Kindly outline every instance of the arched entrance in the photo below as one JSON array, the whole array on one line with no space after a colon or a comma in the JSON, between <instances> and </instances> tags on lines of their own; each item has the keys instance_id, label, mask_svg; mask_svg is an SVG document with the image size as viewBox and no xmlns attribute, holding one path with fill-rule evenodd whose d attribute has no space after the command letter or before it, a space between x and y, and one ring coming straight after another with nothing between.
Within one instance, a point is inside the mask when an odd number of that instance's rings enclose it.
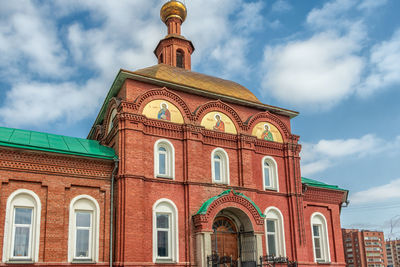
<instances>
[{"instance_id":1,"label":"arched entrance","mask_svg":"<svg viewBox=\"0 0 400 267\"><path fill-rule=\"evenodd\" d=\"M226 190L204 202L198 211L193 217L196 236L196 260L198 266L203 267L235 266L244 267L256 266L257 260L262 254L262 238L264 234L264 216L256 204L248 197L242 193L236 192L233 190Z\"/></svg>"},{"instance_id":2,"label":"arched entrance","mask_svg":"<svg viewBox=\"0 0 400 267\"><path fill-rule=\"evenodd\" d=\"M222 256L226 256L231 257L233 261L237 261L238 257L238 235L237 228L232 221L228 217L220 216L215 219L213 225L213 233L211 236L211 241L212 253Z\"/></svg>"},{"instance_id":3,"label":"arched entrance","mask_svg":"<svg viewBox=\"0 0 400 267\"><path fill-rule=\"evenodd\" d=\"M239 209L230 207L222 210L215 217L212 225L213 231L211 235L211 247L214 260L210 257L210 263L214 266L239 266L243 267L252 266L256 266L257 254L257 242L251 222L245 213Z\"/></svg>"}]
</instances>

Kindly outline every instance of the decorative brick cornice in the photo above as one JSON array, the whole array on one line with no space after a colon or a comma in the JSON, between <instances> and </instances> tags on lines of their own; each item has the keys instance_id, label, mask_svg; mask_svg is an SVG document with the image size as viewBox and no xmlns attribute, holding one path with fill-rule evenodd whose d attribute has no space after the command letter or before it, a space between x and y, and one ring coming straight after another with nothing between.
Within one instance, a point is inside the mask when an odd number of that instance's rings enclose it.
<instances>
[{"instance_id":1,"label":"decorative brick cornice","mask_svg":"<svg viewBox=\"0 0 400 267\"><path fill-rule=\"evenodd\" d=\"M149 102L155 99L160 99L161 96L161 98L171 102L172 103L179 109L182 114L184 118L184 120L186 116L186 121L189 120L193 120L193 116L185 102L180 96L169 90L165 87L161 88L158 88L150 90L137 97L137 98L134 102L135 106L134 107L140 114L144 107L148 102Z\"/></svg>"},{"instance_id":2,"label":"decorative brick cornice","mask_svg":"<svg viewBox=\"0 0 400 267\"><path fill-rule=\"evenodd\" d=\"M307 190L305 190L304 197L304 201L312 202L316 202L316 203L320 202L325 203L339 205L343 202L344 195L346 194L345 191L333 190L324 189L320 188L312 187L307 187Z\"/></svg>"},{"instance_id":3,"label":"decorative brick cornice","mask_svg":"<svg viewBox=\"0 0 400 267\"><path fill-rule=\"evenodd\" d=\"M70 157L54 155L43 153L13 151L6 149L0 149L0 169L11 169L23 171L45 173L50 173L60 175L99 178L106 179L110 177L112 169L112 163L106 161L91 159L82 159L75 157Z\"/></svg>"}]
</instances>

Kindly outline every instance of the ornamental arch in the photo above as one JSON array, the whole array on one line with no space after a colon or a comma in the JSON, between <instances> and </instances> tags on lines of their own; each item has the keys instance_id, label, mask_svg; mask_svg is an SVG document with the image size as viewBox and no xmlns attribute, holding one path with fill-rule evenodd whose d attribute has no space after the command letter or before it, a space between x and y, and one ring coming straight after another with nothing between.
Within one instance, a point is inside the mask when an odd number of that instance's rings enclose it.
<instances>
[{"instance_id":1,"label":"ornamental arch","mask_svg":"<svg viewBox=\"0 0 400 267\"><path fill-rule=\"evenodd\" d=\"M192 114L189 109L189 108L185 102L180 96L169 90L165 87L161 88L158 88L150 90L137 97L134 102L135 108L138 112L142 114L147 113L146 109L150 103L155 102L153 101L158 101L156 105L160 108L161 102L167 103L167 107L173 106L173 108L179 118L177 122L178 124L189 123L193 119ZM153 118L157 120L157 116Z\"/></svg>"},{"instance_id":2,"label":"ornamental arch","mask_svg":"<svg viewBox=\"0 0 400 267\"><path fill-rule=\"evenodd\" d=\"M211 264L216 264L214 260L218 261L225 257L228 261L233 263L233 266L244 266L256 264L257 260L262 254L262 241L265 215L263 215L255 203L248 197L231 189L211 198L202 204L199 210L193 217L196 235L197 257L200 266L208 266L211 258Z\"/></svg>"}]
</instances>

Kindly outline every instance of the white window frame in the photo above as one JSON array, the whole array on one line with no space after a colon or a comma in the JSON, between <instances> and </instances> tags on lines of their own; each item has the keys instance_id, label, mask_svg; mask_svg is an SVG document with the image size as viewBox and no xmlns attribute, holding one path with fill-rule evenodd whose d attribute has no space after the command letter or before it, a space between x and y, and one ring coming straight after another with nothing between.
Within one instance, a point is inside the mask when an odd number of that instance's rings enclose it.
<instances>
[{"instance_id":1,"label":"white window frame","mask_svg":"<svg viewBox=\"0 0 400 267\"><path fill-rule=\"evenodd\" d=\"M8 197L6 207L6 212L4 228L3 249L3 255L2 260L4 263L18 261L37 262L39 253L40 228L41 210L41 204L40 199L33 191L25 189L20 189L15 191ZM17 257L13 256L14 245L15 225L14 221L15 219L15 208L27 208L32 209L31 223L30 228L30 239L27 257Z\"/></svg>"},{"instance_id":2,"label":"white window frame","mask_svg":"<svg viewBox=\"0 0 400 267\"><path fill-rule=\"evenodd\" d=\"M265 230L266 250L268 254L268 237L267 224L267 220L274 220L275 222L275 238L276 236L275 242L277 253L278 254L274 256L277 256L286 257L285 232L284 234L284 223L283 216L280 210L276 207L269 207L264 211L265 217Z\"/></svg>"},{"instance_id":3,"label":"white window frame","mask_svg":"<svg viewBox=\"0 0 400 267\"><path fill-rule=\"evenodd\" d=\"M69 223L68 262L98 262L99 250L99 239L100 217L100 208L97 201L92 197L88 195L78 195L71 200L69 210ZM89 233L89 257L76 257L76 235L77 231L76 222L76 212L86 212L91 214L91 225Z\"/></svg>"},{"instance_id":4,"label":"white window frame","mask_svg":"<svg viewBox=\"0 0 400 267\"><path fill-rule=\"evenodd\" d=\"M175 204L171 200L163 198L156 201L153 206L153 263L159 262L162 263L179 263L179 246L178 223L178 210ZM169 214L169 238L168 242L169 246L168 257L158 257L158 246L157 234L158 230L157 225L157 214Z\"/></svg>"},{"instance_id":5,"label":"white window frame","mask_svg":"<svg viewBox=\"0 0 400 267\"><path fill-rule=\"evenodd\" d=\"M212 181L214 183L225 184L229 185L230 181L229 168L229 158L227 153L224 149L220 148L217 148L212 151L211 156L211 161ZM220 180L216 180L215 169L215 158L214 160L215 155L218 155L220 159L220 175L221 179Z\"/></svg>"},{"instance_id":6,"label":"white window frame","mask_svg":"<svg viewBox=\"0 0 400 267\"><path fill-rule=\"evenodd\" d=\"M269 156L266 156L262 158L261 165L262 174L263 186L264 190L275 190L279 192L279 186L278 171L277 164L274 158ZM266 186L265 179L264 164L266 161L269 165L269 172L270 182L270 186Z\"/></svg>"},{"instance_id":7,"label":"white window frame","mask_svg":"<svg viewBox=\"0 0 400 267\"><path fill-rule=\"evenodd\" d=\"M314 262L326 262L324 263L330 262L330 257L329 238L327 224L326 218L325 217L322 213L316 212L312 214L310 222L311 226L311 233L313 248ZM320 227L320 236L321 254L321 258L316 259L316 254L314 238L315 238L313 228L314 225Z\"/></svg>"},{"instance_id":8,"label":"white window frame","mask_svg":"<svg viewBox=\"0 0 400 267\"><path fill-rule=\"evenodd\" d=\"M155 142L154 147L154 176L157 178L162 178L175 179L175 152L173 144L168 140L166 139L160 139ZM165 161L166 167L165 165L166 173L167 174L160 174L159 169L159 148L161 147L165 148L166 152L165 153L166 156Z\"/></svg>"},{"instance_id":9,"label":"white window frame","mask_svg":"<svg viewBox=\"0 0 400 267\"><path fill-rule=\"evenodd\" d=\"M115 117L116 117L117 113L117 109L115 108L114 108L111 113L109 117L109 120L107 129L107 133L108 135L114 126L113 122Z\"/></svg>"}]
</instances>

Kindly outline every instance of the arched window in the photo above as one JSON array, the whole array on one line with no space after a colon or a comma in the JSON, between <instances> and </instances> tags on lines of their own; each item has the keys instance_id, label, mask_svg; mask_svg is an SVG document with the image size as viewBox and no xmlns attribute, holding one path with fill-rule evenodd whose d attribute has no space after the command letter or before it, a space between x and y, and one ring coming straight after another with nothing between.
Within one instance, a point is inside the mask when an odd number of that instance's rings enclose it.
<instances>
[{"instance_id":1,"label":"arched window","mask_svg":"<svg viewBox=\"0 0 400 267\"><path fill-rule=\"evenodd\" d=\"M311 217L311 230L313 242L314 260L316 262L330 262L329 244L327 226L326 220L324 216L320 213L316 212Z\"/></svg>"},{"instance_id":2,"label":"arched window","mask_svg":"<svg viewBox=\"0 0 400 267\"><path fill-rule=\"evenodd\" d=\"M110 133L110 132L112 129L114 125L114 123L113 122L117 114L117 110L115 109L113 109L109 118L107 133L107 134Z\"/></svg>"},{"instance_id":3,"label":"arched window","mask_svg":"<svg viewBox=\"0 0 400 267\"><path fill-rule=\"evenodd\" d=\"M71 200L69 214L69 235L68 262L98 262L99 246L99 229L100 209L98 203L93 197L86 195L79 195Z\"/></svg>"},{"instance_id":4,"label":"arched window","mask_svg":"<svg viewBox=\"0 0 400 267\"><path fill-rule=\"evenodd\" d=\"M264 189L273 190L279 191L279 184L277 166L276 162L272 157L266 156L262 159L262 163L263 183Z\"/></svg>"},{"instance_id":5,"label":"arched window","mask_svg":"<svg viewBox=\"0 0 400 267\"><path fill-rule=\"evenodd\" d=\"M178 235L178 217L177 208L174 203L170 200L166 199L159 199L153 206L153 262L178 262L179 257L178 252L179 252Z\"/></svg>"},{"instance_id":6,"label":"arched window","mask_svg":"<svg viewBox=\"0 0 400 267\"><path fill-rule=\"evenodd\" d=\"M24 189L19 189L12 193L7 200L3 246L3 262L23 261L34 262L38 261L40 229L41 209L41 203L39 197L32 191Z\"/></svg>"},{"instance_id":7,"label":"arched window","mask_svg":"<svg viewBox=\"0 0 400 267\"><path fill-rule=\"evenodd\" d=\"M181 50L177 50L176 53L176 66L180 68L184 68L184 52Z\"/></svg>"},{"instance_id":8,"label":"arched window","mask_svg":"<svg viewBox=\"0 0 400 267\"><path fill-rule=\"evenodd\" d=\"M164 63L163 58L163 53L161 53L159 57L159 63Z\"/></svg>"},{"instance_id":9,"label":"arched window","mask_svg":"<svg viewBox=\"0 0 400 267\"><path fill-rule=\"evenodd\" d=\"M270 207L265 210L266 220L265 226L266 238L267 255L282 256L282 257L286 256L285 246L284 229L283 217L281 213L276 207Z\"/></svg>"},{"instance_id":10,"label":"arched window","mask_svg":"<svg viewBox=\"0 0 400 267\"><path fill-rule=\"evenodd\" d=\"M154 169L155 177L158 177L174 179L175 174L174 165L174 148L172 144L172 143L165 139L160 139L155 143L154 148Z\"/></svg>"},{"instance_id":11,"label":"arched window","mask_svg":"<svg viewBox=\"0 0 400 267\"><path fill-rule=\"evenodd\" d=\"M227 154L224 149L219 148L215 148L217 149L214 149L211 155L212 175L212 181L216 183L229 184L229 159Z\"/></svg>"}]
</instances>

